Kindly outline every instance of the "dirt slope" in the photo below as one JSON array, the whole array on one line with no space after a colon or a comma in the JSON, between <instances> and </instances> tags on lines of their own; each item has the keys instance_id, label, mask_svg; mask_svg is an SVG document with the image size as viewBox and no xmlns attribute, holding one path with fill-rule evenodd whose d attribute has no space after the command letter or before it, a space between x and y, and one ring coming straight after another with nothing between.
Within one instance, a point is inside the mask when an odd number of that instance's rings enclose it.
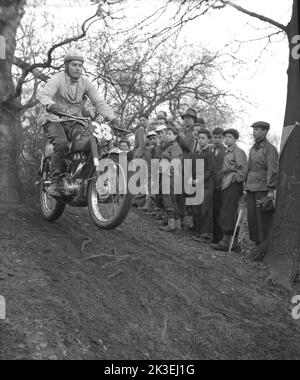
<instances>
[{"instance_id":1,"label":"dirt slope","mask_svg":"<svg viewBox=\"0 0 300 380\"><path fill-rule=\"evenodd\" d=\"M0 359L249 359L300 359L300 322L293 321L291 315L291 296L278 290L266 287L264 269L257 265L247 263L242 255L217 254L185 235L169 236L159 231L152 220L136 212L132 212L125 224L113 232L98 231L91 223L85 210L69 210L59 222L51 225L44 222L37 211L20 207L7 209L2 206L0 210L0 294L7 298L7 321L0 321Z\"/></svg>"}]
</instances>

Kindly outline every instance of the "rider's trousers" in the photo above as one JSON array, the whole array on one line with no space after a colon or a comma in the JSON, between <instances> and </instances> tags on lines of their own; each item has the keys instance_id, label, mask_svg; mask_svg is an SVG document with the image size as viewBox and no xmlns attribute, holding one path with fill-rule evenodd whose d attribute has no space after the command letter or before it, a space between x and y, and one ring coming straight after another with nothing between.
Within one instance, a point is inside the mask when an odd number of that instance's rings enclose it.
<instances>
[{"instance_id":1,"label":"rider's trousers","mask_svg":"<svg viewBox=\"0 0 300 380\"><path fill-rule=\"evenodd\" d=\"M50 170L50 177L52 178L58 176L63 173L64 169L64 157L67 152L69 142L73 141L75 138L84 132L84 126L74 121L67 121L65 122L57 123L49 122L44 125L44 129L47 137L49 141L54 147L54 152L52 158Z\"/></svg>"}]
</instances>

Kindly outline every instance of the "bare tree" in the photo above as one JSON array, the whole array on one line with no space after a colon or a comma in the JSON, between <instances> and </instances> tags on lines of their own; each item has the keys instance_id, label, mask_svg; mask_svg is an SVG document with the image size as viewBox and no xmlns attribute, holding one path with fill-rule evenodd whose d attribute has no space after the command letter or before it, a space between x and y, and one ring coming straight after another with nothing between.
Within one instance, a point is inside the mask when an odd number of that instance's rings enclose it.
<instances>
[{"instance_id":1,"label":"bare tree","mask_svg":"<svg viewBox=\"0 0 300 380\"><path fill-rule=\"evenodd\" d=\"M137 38L129 38L119 46L112 41L109 34L101 34L96 38L99 47L95 53L93 38L89 55L92 63L89 74L94 77L102 88L107 100L114 106L127 128L131 128L137 117L142 113L152 114L159 106L170 110L173 120L177 118L180 110L191 105L198 109L206 118L222 120L224 124L232 112L226 100L231 95L214 85L214 75L221 70L218 63L218 55L193 46L186 46L183 54L181 47L176 46L176 40L171 39L168 43L159 39L151 40L147 43L141 44Z\"/></svg>"},{"instance_id":2,"label":"bare tree","mask_svg":"<svg viewBox=\"0 0 300 380\"><path fill-rule=\"evenodd\" d=\"M16 129L19 124L19 116L16 109L19 109L19 102L16 97L13 102L9 102L8 98L12 97L15 92L15 87L13 82L12 71L13 62L16 45L16 36L19 25L24 13L24 8L25 2L21 0L16 0L0 4L0 35L4 37L6 44L5 59L0 61L0 200L3 202L15 202L19 197L19 191L20 185L17 162L18 152L15 142L17 139Z\"/></svg>"}]
</instances>

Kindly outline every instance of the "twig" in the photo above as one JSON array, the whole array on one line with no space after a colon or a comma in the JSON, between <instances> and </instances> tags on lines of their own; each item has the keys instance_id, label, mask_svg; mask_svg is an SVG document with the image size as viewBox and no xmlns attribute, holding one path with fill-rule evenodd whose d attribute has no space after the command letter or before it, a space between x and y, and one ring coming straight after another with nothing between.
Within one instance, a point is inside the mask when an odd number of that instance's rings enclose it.
<instances>
[{"instance_id":1,"label":"twig","mask_svg":"<svg viewBox=\"0 0 300 380\"><path fill-rule=\"evenodd\" d=\"M119 258L119 259L112 262L107 263L102 266L102 269L104 269L110 266L113 266L121 264L123 261L124 260L130 257L127 255L125 255Z\"/></svg>"},{"instance_id":2,"label":"twig","mask_svg":"<svg viewBox=\"0 0 300 380\"><path fill-rule=\"evenodd\" d=\"M81 249L81 252L83 252L88 244L90 244L94 241L90 238L88 239L87 240L83 242Z\"/></svg>"},{"instance_id":3,"label":"twig","mask_svg":"<svg viewBox=\"0 0 300 380\"><path fill-rule=\"evenodd\" d=\"M142 265L138 270L136 274L134 275L137 276L146 268Z\"/></svg>"},{"instance_id":4,"label":"twig","mask_svg":"<svg viewBox=\"0 0 300 380\"><path fill-rule=\"evenodd\" d=\"M118 270L118 271L110 276L107 277L107 279L111 279L115 277L120 274L125 274L122 270Z\"/></svg>"},{"instance_id":5,"label":"twig","mask_svg":"<svg viewBox=\"0 0 300 380\"><path fill-rule=\"evenodd\" d=\"M278 300L282 302L284 302L284 300L283 299L279 297L275 294L271 292L270 293L271 295Z\"/></svg>"},{"instance_id":6,"label":"twig","mask_svg":"<svg viewBox=\"0 0 300 380\"><path fill-rule=\"evenodd\" d=\"M115 256L107 254L98 254L100 255L91 256L86 259L88 261L96 259L103 257L111 258L115 258Z\"/></svg>"}]
</instances>

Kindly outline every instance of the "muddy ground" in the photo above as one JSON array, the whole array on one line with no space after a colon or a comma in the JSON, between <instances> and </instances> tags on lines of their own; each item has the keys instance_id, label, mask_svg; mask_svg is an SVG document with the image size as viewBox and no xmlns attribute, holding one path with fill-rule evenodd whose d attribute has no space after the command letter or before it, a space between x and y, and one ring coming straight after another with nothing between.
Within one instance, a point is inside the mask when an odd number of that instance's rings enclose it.
<instances>
[{"instance_id":1,"label":"muddy ground","mask_svg":"<svg viewBox=\"0 0 300 380\"><path fill-rule=\"evenodd\" d=\"M0 210L0 294L7 300L7 321L0 321L0 359L222 359L300 359L300 321L293 321L291 314L291 295L277 288L271 288L265 284L266 273L262 265L247 263L245 254L225 254L215 253L206 246L196 242L188 235L167 235L159 231L152 219L141 212L133 211L126 222L117 230L110 232L101 231L93 226L85 210L69 209L58 223L48 224L42 220L37 210L23 207L9 208L2 206ZM299 287L294 290L295 294L300 294Z\"/></svg>"}]
</instances>

